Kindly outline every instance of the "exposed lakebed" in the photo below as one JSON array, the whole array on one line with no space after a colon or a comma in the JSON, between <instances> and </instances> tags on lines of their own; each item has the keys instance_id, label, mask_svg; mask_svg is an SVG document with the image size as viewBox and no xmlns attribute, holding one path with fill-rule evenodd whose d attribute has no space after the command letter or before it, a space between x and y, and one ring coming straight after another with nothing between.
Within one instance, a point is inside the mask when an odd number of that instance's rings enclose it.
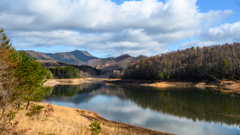
<instances>
[{"instance_id":1,"label":"exposed lakebed","mask_svg":"<svg viewBox=\"0 0 240 135\"><path fill-rule=\"evenodd\" d=\"M231 134L235 135L240 134L240 99L231 97L223 94L211 92L210 90L191 87L179 88L159 88L139 86L119 85L106 85L103 83L86 83L88 84L74 85L56 85L53 90L51 96L45 99L47 103L48 101L56 105L82 109L95 112L106 119L125 123L165 132L184 135L189 134L199 135L208 134L224 135Z\"/></svg>"}]
</instances>

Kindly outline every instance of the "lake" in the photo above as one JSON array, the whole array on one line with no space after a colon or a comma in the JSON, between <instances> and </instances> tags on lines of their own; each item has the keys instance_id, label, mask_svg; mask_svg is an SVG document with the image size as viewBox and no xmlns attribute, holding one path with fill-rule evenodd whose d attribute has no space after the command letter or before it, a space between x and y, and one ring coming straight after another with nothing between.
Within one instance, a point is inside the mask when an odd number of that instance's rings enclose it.
<instances>
[{"instance_id":1,"label":"lake","mask_svg":"<svg viewBox=\"0 0 240 135\"><path fill-rule=\"evenodd\" d=\"M120 85L107 85L103 83L87 83L89 84L73 85L58 85L53 88L51 96L47 97L44 101L49 102L55 105L64 106L92 111L97 113L106 119L125 123L133 125L147 128L165 132L183 135L236 135L240 134L240 99L231 97L223 94L213 92L206 88L201 89L192 87L184 88L159 88L138 86Z\"/></svg>"}]
</instances>

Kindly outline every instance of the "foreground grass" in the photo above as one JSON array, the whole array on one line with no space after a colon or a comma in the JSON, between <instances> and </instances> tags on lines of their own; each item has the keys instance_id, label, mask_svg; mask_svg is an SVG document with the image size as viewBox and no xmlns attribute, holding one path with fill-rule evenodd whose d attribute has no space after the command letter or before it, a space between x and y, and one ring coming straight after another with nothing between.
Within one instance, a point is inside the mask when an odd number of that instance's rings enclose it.
<instances>
[{"instance_id":1,"label":"foreground grass","mask_svg":"<svg viewBox=\"0 0 240 135\"><path fill-rule=\"evenodd\" d=\"M19 121L18 125L16 126L15 131L21 132L22 131L27 131L23 133L27 135L48 134L55 134L59 135L72 134L72 135L76 134L89 134L87 130L87 125L91 123L79 115L77 115L75 111L72 109L65 107L59 107L52 105L54 111L50 117L46 118L46 117L42 111L39 115L35 115L31 117L25 115L29 111L24 109L25 110L19 111L19 112L13 122L14 123L15 121ZM37 103L46 107L47 104L39 103Z\"/></svg>"},{"instance_id":2,"label":"foreground grass","mask_svg":"<svg viewBox=\"0 0 240 135\"><path fill-rule=\"evenodd\" d=\"M25 115L30 110L21 110L16 116L12 123L18 122L18 123L14 130L16 132L19 134L34 135L88 135L92 134L88 130L88 125L90 125L92 121L96 119L101 123L101 127L102 131L99 135L139 135L137 134L146 135L158 134L161 135L168 135L170 134L161 132L133 126L127 124L115 122L113 121L109 121L97 115L96 113L84 110L65 107L52 105L54 111L50 117L46 117L43 110L39 115L35 115L31 117ZM41 103L33 103L36 104L42 105L46 108L47 104Z\"/></svg>"}]
</instances>

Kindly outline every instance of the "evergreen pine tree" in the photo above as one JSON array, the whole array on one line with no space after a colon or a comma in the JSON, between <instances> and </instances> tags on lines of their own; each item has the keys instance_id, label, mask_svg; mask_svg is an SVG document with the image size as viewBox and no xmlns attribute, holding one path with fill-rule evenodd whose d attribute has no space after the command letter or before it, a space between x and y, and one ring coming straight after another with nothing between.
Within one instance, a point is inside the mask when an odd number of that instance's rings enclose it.
<instances>
[{"instance_id":1,"label":"evergreen pine tree","mask_svg":"<svg viewBox=\"0 0 240 135\"><path fill-rule=\"evenodd\" d=\"M47 93L49 89L43 87L45 76L45 75L47 71L44 67L41 66L39 62L35 61L34 59L30 57L24 52L20 52L19 54L20 58L19 57L20 60L18 64L17 65L15 76L17 78L17 82L19 82L18 87L18 89L23 90L22 96L27 102L26 110L27 110L29 105L30 101L41 101L44 97L44 93Z\"/></svg>"}]
</instances>

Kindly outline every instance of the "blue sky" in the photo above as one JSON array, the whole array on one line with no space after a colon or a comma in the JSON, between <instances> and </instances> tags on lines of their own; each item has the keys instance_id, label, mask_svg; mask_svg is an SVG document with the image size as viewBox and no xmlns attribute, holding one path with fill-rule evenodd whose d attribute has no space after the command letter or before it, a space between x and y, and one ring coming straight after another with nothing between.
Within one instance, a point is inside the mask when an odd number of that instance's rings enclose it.
<instances>
[{"instance_id":1,"label":"blue sky","mask_svg":"<svg viewBox=\"0 0 240 135\"><path fill-rule=\"evenodd\" d=\"M227 43L240 42L240 5L236 4L235 0L166 0L139 0L137 1L115 0L35 0L1 0L0 5L0 27L4 28L8 36L18 50L31 50L49 53L63 52L77 50L85 50L98 57L118 56L122 54L129 54L133 56L144 55L150 56L160 54L165 52L188 48L194 46L204 46Z\"/></svg>"}]
</instances>

